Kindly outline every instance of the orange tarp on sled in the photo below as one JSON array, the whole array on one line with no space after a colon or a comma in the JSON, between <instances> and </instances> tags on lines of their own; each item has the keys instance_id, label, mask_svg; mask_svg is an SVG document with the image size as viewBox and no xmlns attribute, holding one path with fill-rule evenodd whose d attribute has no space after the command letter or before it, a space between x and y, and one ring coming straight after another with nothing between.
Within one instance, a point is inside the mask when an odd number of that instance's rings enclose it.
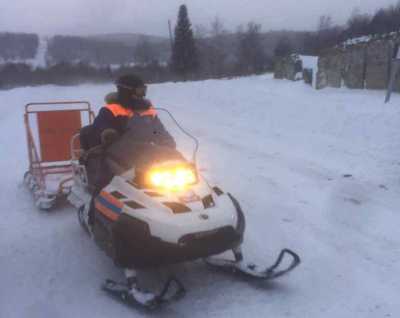
<instances>
[{"instance_id":1,"label":"orange tarp on sled","mask_svg":"<svg viewBox=\"0 0 400 318\"><path fill-rule=\"evenodd\" d=\"M67 161L71 159L70 141L72 136L79 132L80 128L82 127L81 116L81 110L69 110L67 111L46 111L37 113L38 129L39 133L41 160L43 162L48 162Z\"/></svg>"}]
</instances>

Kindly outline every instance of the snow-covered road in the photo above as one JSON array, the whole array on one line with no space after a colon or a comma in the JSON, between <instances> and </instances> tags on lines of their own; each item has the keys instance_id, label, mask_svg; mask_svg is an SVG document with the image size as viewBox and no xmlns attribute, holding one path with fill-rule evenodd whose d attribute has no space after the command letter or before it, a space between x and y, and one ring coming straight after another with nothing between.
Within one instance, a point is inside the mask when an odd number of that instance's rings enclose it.
<instances>
[{"instance_id":1,"label":"snow-covered road","mask_svg":"<svg viewBox=\"0 0 400 318\"><path fill-rule=\"evenodd\" d=\"M400 223L400 96L395 95L389 105L383 105L383 91L338 90L328 89L319 92L301 83L273 80L269 75L241 79L152 85L149 93L155 105L170 109L177 119L200 140L199 162L204 174L239 199L247 215L247 232L244 246L246 255L254 261L271 262L281 248L288 247L298 252L304 261L291 275L273 283L257 284L242 281L211 271L199 262L177 266L176 270L189 290L185 299L164 309L160 316L170 317L398 317L400 313L398 298L400 291L400 237L398 228ZM138 317L147 315L132 310L110 299L98 288L105 277L121 279L122 275L79 227L73 209L67 206L49 214L37 210L29 193L21 183L27 162L23 120L23 106L29 101L80 99L89 100L97 108L102 105L103 96L112 89L111 85L83 85L75 87L46 86L35 88L23 88L0 92L2 107L0 115L0 169L1 173L0 200L0 317Z\"/></svg>"}]
</instances>

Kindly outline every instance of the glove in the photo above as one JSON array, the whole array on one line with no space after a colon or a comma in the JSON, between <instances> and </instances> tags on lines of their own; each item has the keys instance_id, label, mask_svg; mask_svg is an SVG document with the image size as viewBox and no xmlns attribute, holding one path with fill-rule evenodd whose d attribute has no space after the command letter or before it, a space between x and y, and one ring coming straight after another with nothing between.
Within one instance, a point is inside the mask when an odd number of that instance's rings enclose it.
<instances>
[{"instance_id":1,"label":"glove","mask_svg":"<svg viewBox=\"0 0 400 318\"><path fill-rule=\"evenodd\" d=\"M101 145L106 148L107 147L109 146L118 139L119 135L117 131L113 129L105 129L101 134Z\"/></svg>"}]
</instances>

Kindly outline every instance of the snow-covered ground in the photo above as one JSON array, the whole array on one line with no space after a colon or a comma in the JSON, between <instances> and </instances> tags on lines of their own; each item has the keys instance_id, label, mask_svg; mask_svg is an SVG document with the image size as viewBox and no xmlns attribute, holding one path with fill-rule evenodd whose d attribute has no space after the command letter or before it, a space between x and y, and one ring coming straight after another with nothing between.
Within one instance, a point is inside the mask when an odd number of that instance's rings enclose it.
<instances>
[{"instance_id":1,"label":"snow-covered ground","mask_svg":"<svg viewBox=\"0 0 400 318\"><path fill-rule=\"evenodd\" d=\"M317 81L316 79L318 71L318 61L319 57L318 56L314 56L300 55L299 57L302 62L302 65L303 69L311 69L312 71L313 76L312 77L312 85L315 89L316 87Z\"/></svg>"},{"instance_id":2,"label":"snow-covered ground","mask_svg":"<svg viewBox=\"0 0 400 318\"><path fill-rule=\"evenodd\" d=\"M246 257L259 262L272 262L280 248L289 247L301 254L303 262L292 274L274 283L254 284L211 271L200 262L181 265L175 269L189 290L186 298L164 309L160 315L170 317L399 317L400 265L399 207L400 201L400 96L394 96L390 104L383 104L384 95L382 91L331 89L316 91L300 82L275 81L269 75L232 80L212 80L203 82L151 85L149 93L155 105L170 109L181 123L200 139L201 145L199 159L204 174L238 197L247 215L247 231L244 245ZM82 231L78 224L74 210L67 206L50 213L41 212L35 206L29 193L21 183L27 164L23 119L23 105L29 101L76 99L90 100L98 109L102 104L103 96L112 89L111 85L84 85L76 87L56 87L22 88L0 92L3 108L0 114L1 133L0 234L0 317L136 317L147 316L109 299L99 287L105 277L121 279L122 274Z\"/></svg>"}]
</instances>

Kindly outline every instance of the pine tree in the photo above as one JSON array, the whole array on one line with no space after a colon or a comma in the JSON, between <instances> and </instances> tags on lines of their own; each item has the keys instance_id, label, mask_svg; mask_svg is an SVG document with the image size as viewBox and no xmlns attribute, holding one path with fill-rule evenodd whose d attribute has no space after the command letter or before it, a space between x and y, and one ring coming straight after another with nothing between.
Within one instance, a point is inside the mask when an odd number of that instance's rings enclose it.
<instances>
[{"instance_id":1,"label":"pine tree","mask_svg":"<svg viewBox=\"0 0 400 318\"><path fill-rule=\"evenodd\" d=\"M267 59L262 45L261 32L260 34L261 27L260 25L252 22L248 23L246 32L242 33L239 29L239 43L238 66L241 74L246 74L261 73L265 70Z\"/></svg>"},{"instance_id":2,"label":"pine tree","mask_svg":"<svg viewBox=\"0 0 400 318\"><path fill-rule=\"evenodd\" d=\"M146 66L150 64L150 63L158 60L159 56L159 51L155 46L155 45L149 42L145 37L141 37L134 50L134 54L135 62L142 66Z\"/></svg>"},{"instance_id":3,"label":"pine tree","mask_svg":"<svg viewBox=\"0 0 400 318\"><path fill-rule=\"evenodd\" d=\"M197 70L198 66L198 57L195 42L191 25L188 15L188 11L186 5L181 5L179 9L178 20L177 24L175 28L175 36L172 55L172 61L171 65L174 72L179 75L185 80Z\"/></svg>"}]
</instances>

